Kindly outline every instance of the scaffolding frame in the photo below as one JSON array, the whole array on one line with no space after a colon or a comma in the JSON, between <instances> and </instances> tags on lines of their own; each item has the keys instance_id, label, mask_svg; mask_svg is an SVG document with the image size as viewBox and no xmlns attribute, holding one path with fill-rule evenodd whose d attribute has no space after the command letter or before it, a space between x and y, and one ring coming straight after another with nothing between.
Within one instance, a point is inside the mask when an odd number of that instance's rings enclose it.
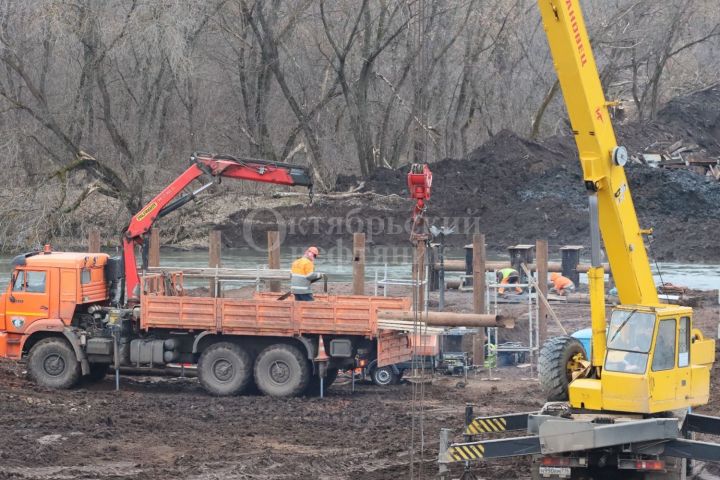
<instances>
[{"instance_id":1,"label":"scaffolding frame","mask_svg":"<svg viewBox=\"0 0 720 480\"><path fill-rule=\"evenodd\" d=\"M532 283L502 284L497 282L497 271L492 271L492 279L488 281L488 273L486 273L486 313L499 315L499 290L503 288L521 288L527 292L527 297L526 301L528 317L528 331L527 344L520 342L508 342L501 344L498 343L498 327L487 327L488 350L493 349L497 353L503 352L524 353L528 354L530 366L537 372L537 357L539 350L539 306L537 292L533 291Z\"/></svg>"}]
</instances>

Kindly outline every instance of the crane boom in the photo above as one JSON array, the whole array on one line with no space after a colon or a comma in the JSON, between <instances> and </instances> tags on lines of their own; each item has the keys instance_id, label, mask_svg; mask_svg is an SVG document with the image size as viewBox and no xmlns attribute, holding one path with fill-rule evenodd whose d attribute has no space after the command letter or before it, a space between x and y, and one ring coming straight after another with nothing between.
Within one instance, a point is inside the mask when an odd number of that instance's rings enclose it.
<instances>
[{"instance_id":1,"label":"crane boom","mask_svg":"<svg viewBox=\"0 0 720 480\"><path fill-rule=\"evenodd\" d=\"M708 403L711 383L710 373L715 359L715 341L692 326L693 310L689 307L659 303L642 236L646 232L640 229L623 168L628 154L616 141L578 0L537 0L576 142L589 198L592 254L592 267L588 270L592 333L592 357L589 363L586 348L573 335L550 338L538 353L538 378L549 402L540 412L472 418L472 407L466 408L466 428L462 442L448 445L448 429L440 433L440 478L446 478L447 463L472 461L533 454L532 478L599 478L626 478L630 470L638 470L642 478L656 477L655 472L644 475L650 462L658 462L658 478L685 479L687 463L677 457L720 460L720 446L703 442L704 455L692 448L699 443L679 439L678 429L687 434L703 423L706 433L718 433L706 426L720 420L710 417L695 419L688 409ZM606 321L603 269L600 265L600 232L603 238L621 300ZM521 430L531 435L485 440L479 437L485 433Z\"/></svg>"},{"instance_id":2,"label":"crane boom","mask_svg":"<svg viewBox=\"0 0 720 480\"><path fill-rule=\"evenodd\" d=\"M135 246L144 244L144 235L148 234L156 220L172 212L196 197L196 195L224 177L235 179L294 186L304 186L312 189L313 183L310 169L285 163L251 159L240 159L229 156L194 153L191 157L191 166L143 207L138 213L133 216L123 236L123 250L125 277L127 284L127 298L131 300L139 298L140 281L135 254ZM209 176L209 182L192 192L175 199L189 184L203 175Z\"/></svg>"},{"instance_id":3,"label":"crane boom","mask_svg":"<svg viewBox=\"0 0 720 480\"><path fill-rule=\"evenodd\" d=\"M609 103L605 99L580 6L578 0L543 0L538 2L558 78L561 87L578 150L586 186L591 194L597 194L600 229L621 304L658 305L658 297L643 240L644 232L640 229L623 165L628 156L624 148L618 147L608 110Z\"/></svg>"}]
</instances>

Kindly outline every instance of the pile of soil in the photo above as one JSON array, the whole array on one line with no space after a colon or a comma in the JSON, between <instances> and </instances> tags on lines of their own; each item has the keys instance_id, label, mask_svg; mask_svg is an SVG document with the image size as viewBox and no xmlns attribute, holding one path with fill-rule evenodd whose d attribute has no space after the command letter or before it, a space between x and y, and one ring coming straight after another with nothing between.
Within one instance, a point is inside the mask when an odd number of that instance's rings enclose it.
<instances>
[{"instance_id":1,"label":"pile of soil","mask_svg":"<svg viewBox=\"0 0 720 480\"><path fill-rule=\"evenodd\" d=\"M485 232L490 249L501 251L509 244L534 243L537 238L547 238L552 246L571 244L589 245L587 198L573 136L557 136L538 141L524 139L509 131L502 131L463 159L446 159L432 164L434 190L427 210L431 223L457 227L457 234L449 237L450 245L465 245L474 233ZM287 228L286 242L300 244L310 241L327 248L339 240L349 241L353 230L370 232L369 244L398 245L407 239L408 230L398 233L397 225L407 225L414 204L408 198L405 167L398 170L380 169L364 180L350 176L338 177L337 192L354 190L358 193L322 196L311 208L304 205L287 206L253 216L251 228L256 239L264 242L265 230L278 228L278 223L304 222L313 228ZM626 169L641 227L655 229L652 248L655 259L697 262L720 261L720 249L715 248L714 235L720 228L720 182L690 171L659 169L632 163ZM720 155L720 87L716 86L669 102L659 113L656 121L648 124L630 124L617 126L619 143L627 145L632 156L654 145L682 140L684 144L697 144L710 159ZM243 245L243 240L238 233L243 225L246 232L248 211L240 211L231 216L225 226L230 244Z\"/></svg>"}]
</instances>

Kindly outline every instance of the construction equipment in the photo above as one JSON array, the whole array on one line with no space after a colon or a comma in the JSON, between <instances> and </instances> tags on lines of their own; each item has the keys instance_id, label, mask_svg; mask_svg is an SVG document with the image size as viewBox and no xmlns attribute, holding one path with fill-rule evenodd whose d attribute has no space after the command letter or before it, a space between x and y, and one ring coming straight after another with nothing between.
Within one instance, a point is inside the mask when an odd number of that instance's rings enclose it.
<instances>
[{"instance_id":1,"label":"construction equipment","mask_svg":"<svg viewBox=\"0 0 720 480\"><path fill-rule=\"evenodd\" d=\"M137 303L140 295L139 287L140 281L135 253L135 246L143 246L143 268L147 269L147 236L156 220L169 214L196 198L198 194L225 178L293 186L307 186L312 196L312 172L307 168L279 162L271 162L255 159L241 159L226 155L214 155L196 152L191 157L191 166L182 174L156 196L132 218L123 236L123 253L125 273L127 285L127 303ZM207 177L207 182L196 190L176 198L179 194L195 180L203 176Z\"/></svg>"},{"instance_id":2,"label":"construction equipment","mask_svg":"<svg viewBox=\"0 0 720 480\"><path fill-rule=\"evenodd\" d=\"M191 166L136 214L123 235L123 257L112 257L103 253L54 252L49 248L15 257L11 283L0 297L0 356L18 360L26 359L29 375L40 385L56 388L70 388L83 377L87 381L102 379L111 365L117 371L122 365L151 370L179 364L195 364L202 387L216 395L239 395L253 382L265 395L292 396L320 388L320 376L325 376L324 387L328 387L339 369L351 369L361 362L375 361L382 367L413 358L408 333L377 329L378 310L410 310L410 299L361 296L317 296L315 302L278 301L277 294L257 294L251 299L185 296L182 271L148 271L145 250L141 277L136 261L135 246L147 247L147 237L155 221L194 199L202 191L226 178L313 188L310 169L281 163L196 153L191 156ZM203 176L209 177L202 187L184 195L180 194L193 180ZM223 268L223 276L233 273Z\"/></svg>"},{"instance_id":3,"label":"construction equipment","mask_svg":"<svg viewBox=\"0 0 720 480\"><path fill-rule=\"evenodd\" d=\"M640 228L623 167L629 158L625 148L617 144L604 95L578 0L540 0L538 4L575 137L589 200L592 264L587 273L591 300L592 355L589 359L578 339L567 336L550 339L540 352L539 373L541 384L551 402L540 412L473 418L473 411L468 411L464 441L440 449L441 474L448 463L521 455L534 455L533 478L627 478L685 479L687 457L720 461L720 445L682 439L692 431L720 434L720 419L678 413L708 402L711 366L714 361L715 343L693 327L691 308L660 304L642 237L653 230ZM601 233L621 303L605 321L604 269L601 262ZM477 434L525 429L529 436L485 441L477 440Z\"/></svg>"},{"instance_id":4,"label":"construction equipment","mask_svg":"<svg viewBox=\"0 0 720 480\"><path fill-rule=\"evenodd\" d=\"M432 173L427 164L412 164L407 177L408 190L411 198L416 201L412 217L413 222L410 237L411 242L427 241L429 231L425 220L426 202L431 197L432 177Z\"/></svg>"}]
</instances>

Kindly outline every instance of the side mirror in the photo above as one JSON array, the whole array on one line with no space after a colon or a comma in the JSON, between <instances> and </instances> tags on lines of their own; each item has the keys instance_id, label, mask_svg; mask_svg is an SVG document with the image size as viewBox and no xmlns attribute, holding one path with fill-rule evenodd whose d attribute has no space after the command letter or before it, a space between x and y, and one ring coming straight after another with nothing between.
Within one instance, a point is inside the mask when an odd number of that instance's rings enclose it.
<instances>
[{"instance_id":1,"label":"side mirror","mask_svg":"<svg viewBox=\"0 0 720 480\"><path fill-rule=\"evenodd\" d=\"M15 270L12 272L9 292L9 296L8 298L10 302L15 303L16 301L15 297L13 295L13 289L18 276L18 272L19 271Z\"/></svg>"}]
</instances>

